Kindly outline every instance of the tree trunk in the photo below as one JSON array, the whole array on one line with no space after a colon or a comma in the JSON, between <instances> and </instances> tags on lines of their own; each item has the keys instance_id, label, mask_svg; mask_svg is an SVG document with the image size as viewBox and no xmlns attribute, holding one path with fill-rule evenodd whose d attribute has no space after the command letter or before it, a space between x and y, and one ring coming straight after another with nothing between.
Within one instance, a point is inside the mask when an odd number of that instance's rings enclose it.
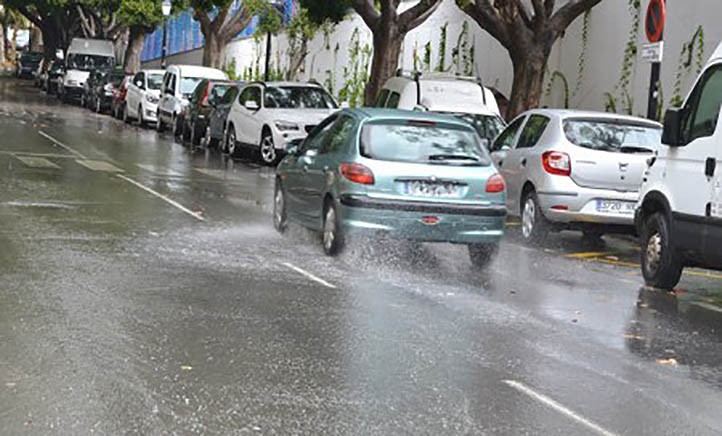
<instances>
[{"instance_id":1,"label":"tree trunk","mask_svg":"<svg viewBox=\"0 0 722 436\"><path fill-rule=\"evenodd\" d=\"M6 31L5 27L1 22L0 24L0 64L6 62L6 36L5 31Z\"/></svg>"},{"instance_id":2,"label":"tree trunk","mask_svg":"<svg viewBox=\"0 0 722 436\"><path fill-rule=\"evenodd\" d=\"M373 106L377 100L378 94L385 83L389 78L393 77L397 70L399 57L401 52L401 48L405 35L400 35L395 23L379 23L379 27L373 33L373 41L374 49L370 77L366 87L365 96L365 106Z\"/></svg>"},{"instance_id":3,"label":"tree trunk","mask_svg":"<svg viewBox=\"0 0 722 436\"><path fill-rule=\"evenodd\" d=\"M40 29L36 26L31 26L30 31L30 51L34 52L38 52L42 51L42 35Z\"/></svg>"},{"instance_id":4,"label":"tree trunk","mask_svg":"<svg viewBox=\"0 0 722 436\"><path fill-rule=\"evenodd\" d=\"M51 23L41 28L43 44L43 48L44 56L47 61L54 61L57 56L57 51L60 46L60 34Z\"/></svg>"},{"instance_id":5,"label":"tree trunk","mask_svg":"<svg viewBox=\"0 0 722 436\"><path fill-rule=\"evenodd\" d=\"M529 109L538 107L542 96L544 75L550 49L530 45L527 49L519 51L519 53L512 54L513 74L513 82L510 101L506 114L506 119L511 120L520 114Z\"/></svg>"},{"instance_id":6,"label":"tree trunk","mask_svg":"<svg viewBox=\"0 0 722 436\"><path fill-rule=\"evenodd\" d=\"M286 80L291 81L296 81L298 77L298 74L308 54L308 41L304 39L300 42L300 46L298 47L290 53L289 67L286 74Z\"/></svg>"},{"instance_id":7,"label":"tree trunk","mask_svg":"<svg viewBox=\"0 0 722 436\"><path fill-rule=\"evenodd\" d=\"M146 35L146 28L143 26L131 26L129 29L129 33L128 42L124 58L124 68L126 73L135 74L140 69L141 63L141 55Z\"/></svg>"},{"instance_id":8,"label":"tree trunk","mask_svg":"<svg viewBox=\"0 0 722 436\"><path fill-rule=\"evenodd\" d=\"M223 53L225 46L229 41L226 41L219 32L210 29L205 36L205 45L203 53L203 65L209 67L221 69L223 67L222 63L223 59Z\"/></svg>"}]
</instances>

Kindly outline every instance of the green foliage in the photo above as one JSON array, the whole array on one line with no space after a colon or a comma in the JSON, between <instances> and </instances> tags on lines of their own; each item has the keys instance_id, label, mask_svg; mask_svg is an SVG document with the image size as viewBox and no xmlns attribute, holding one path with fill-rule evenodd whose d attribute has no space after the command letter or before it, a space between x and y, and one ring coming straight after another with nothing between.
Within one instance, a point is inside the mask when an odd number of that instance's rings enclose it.
<instances>
[{"instance_id":1,"label":"green foliage","mask_svg":"<svg viewBox=\"0 0 722 436\"><path fill-rule=\"evenodd\" d=\"M134 25L138 25L147 27L149 31L162 23L163 19L161 6L161 2L156 0L122 0L117 13L118 18L125 24L129 26Z\"/></svg>"},{"instance_id":2,"label":"green foliage","mask_svg":"<svg viewBox=\"0 0 722 436\"><path fill-rule=\"evenodd\" d=\"M301 7L307 9L309 12L309 19L319 25L329 21L335 23L337 23L343 20L349 12L350 8L350 4L348 0L300 0L299 3Z\"/></svg>"},{"instance_id":3,"label":"green foliage","mask_svg":"<svg viewBox=\"0 0 722 436\"><path fill-rule=\"evenodd\" d=\"M591 22L591 10L587 10L583 17L583 21L581 43L581 52L578 61L577 78L574 90L571 97L576 97L582 89L584 76L586 65L588 47L590 26Z\"/></svg>"},{"instance_id":4,"label":"green foliage","mask_svg":"<svg viewBox=\"0 0 722 436\"><path fill-rule=\"evenodd\" d=\"M446 70L445 66L446 56L447 36L449 23L447 21L441 28L441 34L439 44L439 56L438 63L436 69L437 72L443 72Z\"/></svg>"},{"instance_id":5,"label":"green foliage","mask_svg":"<svg viewBox=\"0 0 722 436\"><path fill-rule=\"evenodd\" d=\"M227 62L223 69L226 73L228 76L230 80L237 81L242 79L242 76L238 74L237 69L237 65L236 60L237 59L233 58L228 62Z\"/></svg>"},{"instance_id":6,"label":"green foliage","mask_svg":"<svg viewBox=\"0 0 722 436\"><path fill-rule=\"evenodd\" d=\"M563 87L564 95L564 100L563 107L567 110L570 106L570 92L569 83L565 75L561 71L557 70L552 73L550 78L550 82L548 83L547 88L545 92L545 96L550 96L552 92L555 81L558 80L560 81Z\"/></svg>"},{"instance_id":7,"label":"green foliage","mask_svg":"<svg viewBox=\"0 0 722 436\"><path fill-rule=\"evenodd\" d=\"M474 75L474 46L469 44L469 21L464 21L462 25L462 29L457 39L456 47L452 51L452 64L456 65L457 73L467 76L471 76Z\"/></svg>"},{"instance_id":8,"label":"green foliage","mask_svg":"<svg viewBox=\"0 0 722 436\"><path fill-rule=\"evenodd\" d=\"M357 27L354 31L349 42L349 65L343 67L343 77L345 81L344 87L339 91L339 100L342 102L347 101L351 107L357 107L363 104L365 88L369 78L369 70L372 54L372 48L368 45L361 46L359 29Z\"/></svg>"},{"instance_id":9,"label":"green foliage","mask_svg":"<svg viewBox=\"0 0 722 436\"><path fill-rule=\"evenodd\" d=\"M690 41L683 44L679 58L679 62L677 66L672 96L670 100L670 105L674 107L679 107L683 104L682 87L682 80L690 73L694 62L696 69L696 74L700 73L704 65L704 31L702 26L698 26Z\"/></svg>"},{"instance_id":10,"label":"green foliage","mask_svg":"<svg viewBox=\"0 0 722 436\"><path fill-rule=\"evenodd\" d=\"M620 77L613 91L605 94L607 111L617 112L618 106L617 101L622 100L622 105L621 109L627 114L632 115L633 112L634 100L629 89L631 83L631 79L636 65L637 49L637 37L641 20L641 0L628 0L628 11L631 17L631 23L623 56Z\"/></svg>"},{"instance_id":11,"label":"green foliage","mask_svg":"<svg viewBox=\"0 0 722 436\"><path fill-rule=\"evenodd\" d=\"M423 66L423 70L426 71L431 71L432 53L432 46L430 41L425 44L424 49Z\"/></svg>"}]
</instances>

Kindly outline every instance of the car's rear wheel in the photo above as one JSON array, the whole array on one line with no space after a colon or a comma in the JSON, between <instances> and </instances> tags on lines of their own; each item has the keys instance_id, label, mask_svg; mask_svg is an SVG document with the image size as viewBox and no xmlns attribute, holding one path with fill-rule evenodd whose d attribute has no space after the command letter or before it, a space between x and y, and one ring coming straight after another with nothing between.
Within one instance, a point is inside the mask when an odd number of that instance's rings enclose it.
<instances>
[{"instance_id":1,"label":"car's rear wheel","mask_svg":"<svg viewBox=\"0 0 722 436\"><path fill-rule=\"evenodd\" d=\"M95 101L94 110L97 113L101 113L101 104L100 99L96 97L94 101Z\"/></svg>"},{"instance_id":2,"label":"car's rear wheel","mask_svg":"<svg viewBox=\"0 0 722 436\"><path fill-rule=\"evenodd\" d=\"M129 115L129 112L127 104L123 104L122 107L122 118L125 123L128 124L130 123L131 119Z\"/></svg>"},{"instance_id":3,"label":"car's rear wheel","mask_svg":"<svg viewBox=\"0 0 722 436\"><path fill-rule=\"evenodd\" d=\"M143 110L142 105L139 105L137 115L138 113L138 124L141 126L139 127L144 127L148 124L147 123L144 118Z\"/></svg>"},{"instance_id":4,"label":"car's rear wheel","mask_svg":"<svg viewBox=\"0 0 722 436\"><path fill-rule=\"evenodd\" d=\"M232 125L228 130L226 138L226 151L230 156L234 156L237 151L237 142L236 137L235 130Z\"/></svg>"},{"instance_id":5,"label":"car's rear wheel","mask_svg":"<svg viewBox=\"0 0 722 436\"><path fill-rule=\"evenodd\" d=\"M216 139L212 138L210 123L206 128L205 133L201 141L201 145L205 148L210 148L216 146L218 142Z\"/></svg>"},{"instance_id":6,"label":"car's rear wheel","mask_svg":"<svg viewBox=\"0 0 722 436\"><path fill-rule=\"evenodd\" d=\"M164 124L163 124L160 111L157 112L157 117L156 130L160 133L162 133L164 130Z\"/></svg>"},{"instance_id":7,"label":"car's rear wheel","mask_svg":"<svg viewBox=\"0 0 722 436\"><path fill-rule=\"evenodd\" d=\"M261 163L265 164L270 166L275 164L277 159L277 154L274 143L273 137L271 132L267 130L263 133L260 145L260 157Z\"/></svg>"},{"instance_id":8,"label":"car's rear wheel","mask_svg":"<svg viewBox=\"0 0 722 436\"><path fill-rule=\"evenodd\" d=\"M537 243L543 241L547 235L550 226L546 218L542 212L535 192L532 190L525 194L522 204L522 235L525 241Z\"/></svg>"},{"instance_id":9,"label":"car's rear wheel","mask_svg":"<svg viewBox=\"0 0 722 436\"><path fill-rule=\"evenodd\" d=\"M335 205L332 201L328 201L324 211L324 218L322 236L322 244L324 252L327 256L335 256L339 254L343 251L345 239L343 234L337 209Z\"/></svg>"},{"instance_id":10,"label":"car's rear wheel","mask_svg":"<svg viewBox=\"0 0 722 436\"><path fill-rule=\"evenodd\" d=\"M277 181L275 186L274 205L274 210L273 214L274 220L274 227L280 234L284 233L287 227L287 217L285 195L281 183Z\"/></svg>"},{"instance_id":11,"label":"car's rear wheel","mask_svg":"<svg viewBox=\"0 0 722 436\"><path fill-rule=\"evenodd\" d=\"M199 137L198 133L197 132L197 127L195 123L196 122L192 122L190 128L190 143L193 147L194 146L200 145L201 139L202 141L202 136Z\"/></svg>"},{"instance_id":12,"label":"car's rear wheel","mask_svg":"<svg viewBox=\"0 0 722 436\"><path fill-rule=\"evenodd\" d=\"M643 276L647 285L666 290L672 290L679 282L683 269L682 259L677 251L671 238L670 225L667 218L663 213L657 212L648 217L642 227L642 242L641 259Z\"/></svg>"},{"instance_id":13,"label":"car's rear wheel","mask_svg":"<svg viewBox=\"0 0 722 436\"><path fill-rule=\"evenodd\" d=\"M468 249L470 260L473 265L479 268L484 269L488 267L495 258L498 252L499 246L497 243L492 243L488 244L469 244Z\"/></svg>"}]
</instances>

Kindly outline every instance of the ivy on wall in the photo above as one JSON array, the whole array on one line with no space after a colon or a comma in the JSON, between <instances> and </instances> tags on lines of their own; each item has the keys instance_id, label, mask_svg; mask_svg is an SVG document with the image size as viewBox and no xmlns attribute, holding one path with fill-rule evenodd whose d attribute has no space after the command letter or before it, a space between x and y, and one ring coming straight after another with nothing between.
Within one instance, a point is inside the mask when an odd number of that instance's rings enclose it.
<instances>
[{"instance_id":1,"label":"ivy on wall","mask_svg":"<svg viewBox=\"0 0 722 436\"><path fill-rule=\"evenodd\" d=\"M365 87L369 79L369 70L373 49L369 44L361 45L360 36L360 31L356 27L349 42L349 64L343 68L343 77L345 82L343 87L339 93L339 100L343 102L348 102L351 107L356 107L363 104Z\"/></svg>"},{"instance_id":2,"label":"ivy on wall","mask_svg":"<svg viewBox=\"0 0 722 436\"><path fill-rule=\"evenodd\" d=\"M677 66L670 105L676 107L683 105L682 85L683 79L691 73L693 64L695 65L695 72L697 76L701 72L704 65L704 53L705 49L704 42L704 30L702 26L698 26L690 41L683 44L679 58L679 62Z\"/></svg>"},{"instance_id":3,"label":"ivy on wall","mask_svg":"<svg viewBox=\"0 0 722 436\"><path fill-rule=\"evenodd\" d=\"M637 43L641 18L641 0L628 0L628 11L631 18L631 22L622 62L620 77L613 90L604 94L605 102L605 110L609 112L617 112L620 110L629 115L633 114L634 99L629 89L636 64L637 54Z\"/></svg>"}]
</instances>

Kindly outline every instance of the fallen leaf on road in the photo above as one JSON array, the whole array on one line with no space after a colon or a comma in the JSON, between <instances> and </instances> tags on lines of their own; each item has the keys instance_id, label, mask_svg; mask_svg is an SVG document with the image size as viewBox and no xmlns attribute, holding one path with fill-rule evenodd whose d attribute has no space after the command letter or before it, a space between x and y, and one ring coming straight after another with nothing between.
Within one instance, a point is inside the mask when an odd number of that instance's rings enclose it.
<instances>
[{"instance_id":1,"label":"fallen leaf on road","mask_svg":"<svg viewBox=\"0 0 722 436\"><path fill-rule=\"evenodd\" d=\"M644 336L632 334L623 334L622 336L625 338L639 340L643 340L644 338Z\"/></svg>"},{"instance_id":2,"label":"fallen leaf on road","mask_svg":"<svg viewBox=\"0 0 722 436\"><path fill-rule=\"evenodd\" d=\"M662 365L673 366L677 366L678 364L677 360L673 358L670 358L666 359L658 359L657 362L658 363Z\"/></svg>"},{"instance_id":3,"label":"fallen leaf on road","mask_svg":"<svg viewBox=\"0 0 722 436\"><path fill-rule=\"evenodd\" d=\"M7 386L5 387L11 388L16 386L16 383L12 382L8 382L4 384Z\"/></svg>"},{"instance_id":4,"label":"fallen leaf on road","mask_svg":"<svg viewBox=\"0 0 722 436\"><path fill-rule=\"evenodd\" d=\"M193 369L192 366L188 365L182 365L181 364L180 369L186 371L191 371Z\"/></svg>"}]
</instances>

